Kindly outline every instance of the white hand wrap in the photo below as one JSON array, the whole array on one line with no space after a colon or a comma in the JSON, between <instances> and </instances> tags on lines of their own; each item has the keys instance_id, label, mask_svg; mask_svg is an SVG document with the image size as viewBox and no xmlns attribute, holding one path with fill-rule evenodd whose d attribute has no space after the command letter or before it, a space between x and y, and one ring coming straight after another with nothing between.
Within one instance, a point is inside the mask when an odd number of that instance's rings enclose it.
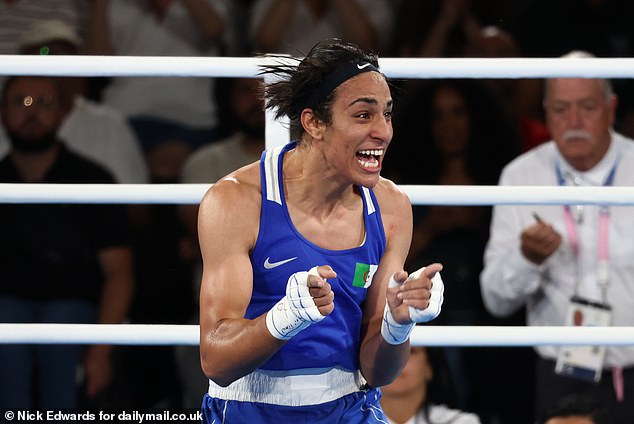
<instances>
[{"instance_id":1,"label":"white hand wrap","mask_svg":"<svg viewBox=\"0 0 634 424\"><path fill-rule=\"evenodd\" d=\"M381 334L386 342L393 345L398 345L403 343L408 340L415 325L415 323L403 324L396 322L392 314L388 303L386 302L384 310L383 320L381 330ZM390 279L388 287L393 288L400 286L401 284L394 279L394 274Z\"/></svg>"},{"instance_id":2,"label":"white hand wrap","mask_svg":"<svg viewBox=\"0 0 634 424\"><path fill-rule=\"evenodd\" d=\"M421 309L409 306L409 314L412 322L407 324L401 324L395 321L387 302L385 306L381 334L387 343L395 345L401 344L408 340L414 327L417 323L430 321L438 316L440 312L443 299L444 285L441 278L440 273L436 273L432 279L431 297L427 308ZM412 279L418 278L426 267L422 267L407 278L406 282ZM394 288L402 285L391 276L388 288Z\"/></svg>"},{"instance_id":3,"label":"white hand wrap","mask_svg":"<svg viewBox=\"0 0 634 424\"><path fill-rule=\"evenodd\" d=\"M409 306L410 319L416 323L419 323L431 321L439 315L441 311L441 307L444 299L444 284L438 271L431 280L432 284L431 295L428 306L424 309L414 308L416 307ZM424 266L408 277L408 280L418 278L425 268Z\"/></svg>"},{"instance_id":4,"label":"white hand wrap","mask_svg":"<svg viewBox=\"0 0 634 424\"><path fill-rule=\"evenodd\" d=\"M286 288L286 295L266 314L266 324L269 331L274 337L280 340L288 340L295 335L315 322L321 321L325 316L320 313L309 291L308 282L308 276L313 275L319 277L317 267L313 267L309 272L304 271L295 273L289 277Z\"/></svg>"}]
</instances>

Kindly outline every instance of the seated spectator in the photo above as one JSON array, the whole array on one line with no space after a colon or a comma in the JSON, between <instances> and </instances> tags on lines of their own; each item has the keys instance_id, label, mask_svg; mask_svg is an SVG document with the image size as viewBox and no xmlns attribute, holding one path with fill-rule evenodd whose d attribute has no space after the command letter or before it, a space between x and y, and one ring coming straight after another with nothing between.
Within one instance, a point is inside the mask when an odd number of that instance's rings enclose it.
<instances>
[{"instance_id":1,"label":"seated spectator","mask_svg":"<svg viewBox=\"0 0 634 424\"><path fill-rule=\"evenodd\" d=\"M485 265L480 277L482 295L487 311L501 318L524 310L530 326L599 325L629 326L634 324L632 287L634 279L631 259L634 255L634 224L631 206L605 205L494 205L490 236L484 257ZM633 186L634 142L613 130L618 100L608 79L600 78L550 78L545 81L544 105L548 126L553 139L521 155L505 166L498 184L519 189L523 186ZM634 348L630 346L544 346L535 346L538 356L535 375L535 411L539 415L558 399L568 394L581 393L590 395L604 403L619 424L634 423ZM574 66L574 60L591 57L586 52L572 52L562 58Z\"/></svg>"},{"instance_id":2,"label":"seated spectator","mask_svg":"<svg viewBox=\"0 0 634 424\"><path fill-rule=\"evenodd\" d=\"M480 420L477 415L449 408L443 404L434 403L431 399L434 393L430 392L430 384L434 376L435 367L429 362L428 349L422 347L412 347L410 356L403 370L394 382L382 388L381 405L391 424L430 424L441 423L464 424L479 424Z\"/></svg>"},{"instance_id":3,"label":"seated spectator","mask_svg":"<svg viewBox=\"0 0 634 424\"><path fill-rule=\"evenodd\" d=\"M482 81L492 88L504 104L504 108L509 111L509 115L516 121L522 140L522 152L548 140L550 136L544 120L541 93L543 89L542 80L526 78L515 79L509 78L500 78L498 79L486 79ZM470 39L465 52L466 56L492 58L500 57L504 58L521 57L520 51L517 42L511 33L499 27L493 26L488 26L483 28Z\"/></svg>"},{"instance_id":4,"label":"seated spectator","mask_svg":"<svg viewBox=\"0 0 634 424\"><path fill-rule=\"evenodd\" d=\"M313 45L322 40L335 37L354 43L364 48L377 51L386 46L392 25L392 13L390 3L385 0L314 0L308 1L290 0L256 0L253 4L251 27L252 44L258 53L283 53L295 56L306 55Z\"/></svg>"},{"instance_id":5,"label":"seated spectator","mask_svg":"<svg viewBox=\"0 0 634 424\"><path fill-rule=\"evenodd\" d=\"M217 112L213 103L207 94L211 89L211 79L200 77L113 77L103 92L103 102L123 113L132 125L146 155L152 182L177 182L183 162L192 150L216 139ZM137 56L218 56L223 52L228 3L220 0L163 1L95 0L91 2L90 24L87 33L86 51L90 54Z\"/></svg>"},{"instance_id":6,"label":"seated spectator","mask_svg":"<svg viewBox=\"0 0 634 424\"><path fill-rule=\"evenodd\" d=\"M217 80L216 99L220 114L223 118L222 125L228 136L210 145L201 147L190 156L183 167L181 178L182 183L214 183L229 173L247 164L258 160L265 146L264 134L265 126L264 106L260 96L261 92L261 80L248 78L225 78ZM182 208L189 217L186 226L191 229L196 241L197 205Z\"/></svg>"},{"instance_id":7,"label":"seated spectator","mask_svg":"<svg viewBox=\"0 0 634 424\"><path fill-rule=\"evenodd\" d=\"M429 0L425 1L402 1L397 10L395 31L393 39L393 48L395 56L406 57L463 57L468 44L472 38L477 36L481 28L481 24L473 9L473 3L469 0Z\"/></svg>"},{"instance_id":8,"label":"seated spectator","mask_svg":"<svg viewBox=\"0 0 634 424\"><path fill-rule=\"evenodd\" d=\"M139 184L150 182L146 164L136 136L123 116L116 110L86 98L90 78L82 77L60 77L64 105L66 110L64 120L60 127L58 136L71 149L106 167L114 176L118 183ZM79 53L82 45L82 40L74 30L62 21L54 20L40 20L32 23L24 32L20 40L20 54L74 55ZM10 146L8 140L0 134L0 154L6 152Z\"/></svg>"},{"instance_id":9,"label":"seated spectator","mask_svg":"<svg viewBox=\"0 0 634 424\"><path fill-rule=\"evenodd\" d=\"M582 395L576 395L572 394L564 397L554 406L544 414L538 422L538 424L610 424L613 422L610 417L609 412L599 401L591 397Z\"/></svg>"},{"instance_id":10,"label":"seated spectator","mask_svg":"<svg viewBox=\"0 0 634 424\"><path fill-rule=\"evenodd\" d=\"M20 41L23 34L33 22L52 19L61 21L75 33L81 34L87 19L87 10L84 6L85 2L70 0L0 0L0 54L18 54L20 49Z\"/></svg>"},{"instance_id":11,"label":"seated spectator","mask_svg":"<svg viewBox=\"0 0 634 424\"><path fill-rule=\"evenodd\" d=\"M132 259L125 208L111 205L73 205L1 204L0 209L0 235L0 322L13 323L121 323L126 319L133 288ZM0 183L114 183L113 177L102 167L67 148L56 135L64 117L59 80L49 77L14 77L7 80L2 91L1 118L11 144L10 152L0 162ZM0 345L0 409L32 408L55 409L77 407L82 397L93 398L105 390L111 382L111 345L64 345ZM76 380L78 375L83 375L83 393Z\"/></svg>"},{"instance_id":12,"label":"seated spectator","mask_svg":"<svg viewBox=\"0 0 634 424\"><path fill-rule=\"evenodd\" d=\"M184 165L181 179L182 183L213 183L236 169L258 160L265 146L264 134L265 128L264 105L261 96L261 80L249 78L217 78L216 99L223 128L228 132L228 136L217 142L200 148L192 154ZM179 346L176 351L183 389L184 406L192 408L200 406L200 395L208 384L208 380L203 374L199 364L199 347ZM193 250L199 253L197 227L198 205L182 205L181 212L184 224L188 231ZM194 269L193 293L199 293L202 274L202 264L198 256ZM198 312L192 318L193 323L198 323Z\"/></svg>"},{"instance_id":13,"label":"seated spectator","mask_svg":"<svg viewBox=\"0 0 634 424\"><path fill-rule=\"evenodd\" d=\"M384 174L403 184L457 185L495 185L505 163L513 158L519 150L519 139L514 126L495 96L481 82L469 80L435 80L421 83L406 94L394 116L394 139L384 163ZM444 313L435 322L446 325L520 325L524 323L521 313L505 321L496 319L485 310L480 293L479 276L483 266L482 259L487 238L491 207L429 205L414 207L414 226L412 243L406 266L414 269L429 261L442 261L445 266L443 277L447 291L453 293L443 303ZM456 402L452 406L477 412L482 418L497 417L503 422L528 423L526 416L532 413L530 384L520 384L521 397L504 389L504 373L490 374L489 369L495 365L498 369L515 369L516 360L527 364L515 373L517 381L531 382L530 366L532 355L531 349L488 349L448 347L443 349L452 378L456 383ZM419 166L422 157L426 166Z\"/></svg>"}]
</instances>

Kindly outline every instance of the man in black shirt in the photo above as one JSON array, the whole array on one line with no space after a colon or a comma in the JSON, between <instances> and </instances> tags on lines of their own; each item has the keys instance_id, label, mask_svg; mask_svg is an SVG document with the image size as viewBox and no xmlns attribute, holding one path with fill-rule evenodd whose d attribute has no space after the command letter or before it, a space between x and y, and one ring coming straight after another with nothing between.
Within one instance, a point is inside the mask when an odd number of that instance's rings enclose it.
<instances>
[{"instance_id":1,"label":"man in black shirt","mask_svg":"<svg viewBox=\"0 0 634 424\"><path fill-rule=\"evenodd\" d=\"M133 289L132 259L125 208L111 205L74 205L0 204L0 322L121 323L126 317ZM114 178L105 169L67 148L56 136L65 114L58 81L53 77L24 77L8 78L2 91L1 116L3 125L13 147L0 162L0 183L114 183ZM111 377L110 346L94 345L87 348L77 345L0 345L0 409L37 407L49 409L76 408L79 397L76 380L77 371L83 364L85 395L92 398L107 386Z\"/></svg>"}]
</instances>

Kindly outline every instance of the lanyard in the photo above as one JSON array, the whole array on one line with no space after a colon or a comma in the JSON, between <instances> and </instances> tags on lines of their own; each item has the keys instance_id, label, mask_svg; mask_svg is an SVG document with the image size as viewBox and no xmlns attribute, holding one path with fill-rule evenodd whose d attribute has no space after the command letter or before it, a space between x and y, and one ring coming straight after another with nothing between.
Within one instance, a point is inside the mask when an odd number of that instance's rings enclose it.
<instances>
[{"instance_id":1,"label":"lanyard","mask_svg":"<svg viewBox=\"0 0 634 424\"><path fill-rule=\"evenodd\" d=\"M607 303L607 290L609 283L609 229L610 217L609 208L605 205L600 206L599 222L598 249L597 282L601 290L602 298L603 303ZM580 243L576 223L570 205L564 205L564 209L563 213L565 226L574 257L578 262L579 246ZM617 158L602 186L612 186L618 162ZM558 182L560 186L566 185L566 180L558 163L556 163L556 170ZM580 279L578 263L577 264L577 275L575 281L575 295L578 295L578 286ZM577 222L581 223L580 217L577 217Z\"/></svg>"}]
</instances>

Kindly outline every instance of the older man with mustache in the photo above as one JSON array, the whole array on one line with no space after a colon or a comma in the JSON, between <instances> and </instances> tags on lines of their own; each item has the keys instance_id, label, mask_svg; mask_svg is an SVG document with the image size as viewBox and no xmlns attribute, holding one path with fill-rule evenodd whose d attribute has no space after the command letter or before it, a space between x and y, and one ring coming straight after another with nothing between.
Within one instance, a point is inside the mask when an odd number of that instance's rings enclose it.
<instances>
[{"instance_id":1,"label":"older man with mustache","mask_svg":"<svg viewBox=\"0 0 634 424\"><path fill-rule=\"evenodd\" d=\"M488 310L496 316L506 316L526 306L528 325L604 325L625 326L634 325L634 208L585 205L523 206L498 205L494 209L490 238L485 254L485 267L481 275L481 288L484 302ZM634 142L613 131L617 101L609 81L602 79L558 78L546 81L544 102L547 124L553 140L535 148L517 158L505 167L499 185L621 186L634 185ZM619 423L634 423L634 347L572 347L539 346L536 370L536 412L540 413L554 401L569 393L585 393L601 400L613 411ZM575 52L565 56L569 60L590 55L582 52Z\"/></svg>"}]
</instances>

